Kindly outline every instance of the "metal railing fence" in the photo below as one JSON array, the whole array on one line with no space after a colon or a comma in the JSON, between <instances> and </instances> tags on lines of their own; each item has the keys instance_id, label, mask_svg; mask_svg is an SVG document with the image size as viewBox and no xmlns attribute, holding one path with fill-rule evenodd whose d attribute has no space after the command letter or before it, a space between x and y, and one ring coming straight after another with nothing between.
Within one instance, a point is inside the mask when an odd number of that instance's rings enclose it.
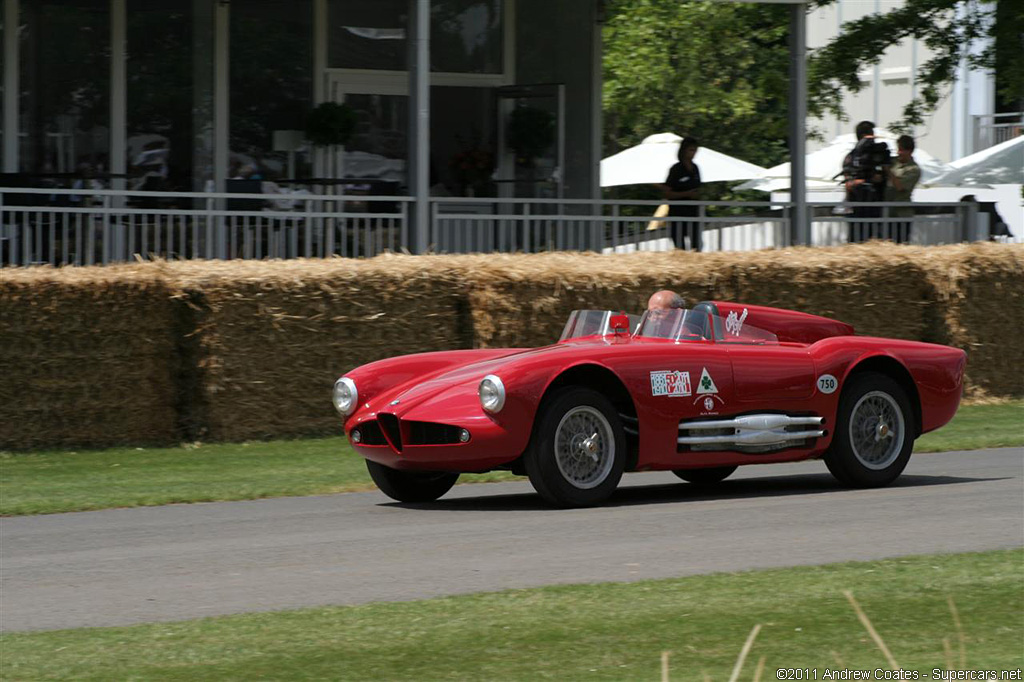
<instances>
[{"instance_id":1,"label":"metal railing fence","mask_svg":"<svg viewBox=\"0 0 1024 682\"><path fill-rule=\"evenodd\" d=\"M523 251L586 250L604 252L624 252L640 250L669 250L679 243L691 249L694 229L698 229L706 247L712 250L745 250L789 245L789 205L766 202L672 202L693 212L693 216L662 216L658 210L665 202L573 199L445 199L433 202L430 241L436 251L444 253L471 250L510 252Z\"/></svg>"},{"instance_id":2,"label":"metal railing fence","mask_svg":"<svg viewBox=\"0 0 1024 682\"><path fill-rule=\"evenodd\" d=\"M169 260L364 257L409 250L414 241L410 196L298 195L136 192L29 188L0 188L0 265L91 265L160 258ZM450 198L432 197L427 241L433 253L579 251L614 253L692 248L699 238L702 251L744 251L792 246L791 202L673 202L695 215L661 215L664 202L561 199ZM988 238L986 217L973 203L871 203L809 202L810 246L827 246L878 239L917 244L941 244Z\"/></svg>"},{"instance_id":3,"label":"metal railing fence","mask_svg":"<svg viewBox=\"0 0 1024 682\"><path fill-rule=\"evenodd\" d=\"M972 153L978 152L1024 134L1024 112L1011 112L1007 113L973 115L973 146Z\"/></svg>"},{"instance_id":4,"label":"metal railing fence","mask_svg":"<svg viewBox=\"0 0 1024 682\"><path fill-rule=\"evenodd\" d=\"M159 258L170 260L207 259L326 257L369 257L388 251L399 251L409 243L408 227L409 197L332 195L282 195L198 192L178 193L36 188L0 188L0 265L90 265Z\"/></svg>"},{"instance_id":5,"label":"metal railing fence","mask_svg":"<svg viewBox=\"0 0 1024 682\"><path fill-rule=\"evenodd\" d=\"M693 216L660 216L664 201L644 201L541 199L448 199L433 201L430 240L432 249L440 253L587 250L614 253L692 248L695 228L699 231L701 251L745 251L792 246L791 202L672 202L696 212ZM955 202L927 203L874 202L866 204L835 202L810 202L810 246L828 246L879 239L901 243L940 244L988 238L975 204Z\"/></svg>"}]
</instances>

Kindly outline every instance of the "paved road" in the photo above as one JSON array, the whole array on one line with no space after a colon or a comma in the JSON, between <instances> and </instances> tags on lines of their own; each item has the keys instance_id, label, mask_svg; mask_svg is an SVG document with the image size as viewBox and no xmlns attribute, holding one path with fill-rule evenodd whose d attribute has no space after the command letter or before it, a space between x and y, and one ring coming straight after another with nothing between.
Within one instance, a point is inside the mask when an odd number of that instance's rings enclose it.
<instances>
[{"instance_id":1,"label":"paved road","mask_svg":"<svg viewBox=\"0 0 1024 682\"><path fill-rule=\"evenodd\" d=\"M8 631L115 625L317 605L416 599L449 594L560 583L640 580L712 572L878 558L920 553L984 550L1024 545L1024 448L916 455L896 486L875 490L838 489L820 462L746 467L715 493L702 492L666 473L629 474L609 506L584 510L554 510L544 507L526 482L460 486L434 505L397 505L377 492L314 497L90 512L0 519L0 628Z\"/></svg>"}]
</instances>

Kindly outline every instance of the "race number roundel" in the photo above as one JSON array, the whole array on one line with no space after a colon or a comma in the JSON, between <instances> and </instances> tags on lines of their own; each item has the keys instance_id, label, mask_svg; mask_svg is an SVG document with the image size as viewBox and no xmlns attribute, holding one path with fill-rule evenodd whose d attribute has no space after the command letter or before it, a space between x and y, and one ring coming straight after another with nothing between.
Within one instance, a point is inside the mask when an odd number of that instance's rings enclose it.
<instances>
[{"instance_id":1,"label":"race number roundel","mask_svg":"<svg viewBox=\"0 0 1024 682\"><path fill-rule=\"evenodd\" d=\"M821 393L828 394L832 394L838 389L838 381L832 374L826 374L818 377L817 384L818 389Z\"/></svg>"}]
</instances>

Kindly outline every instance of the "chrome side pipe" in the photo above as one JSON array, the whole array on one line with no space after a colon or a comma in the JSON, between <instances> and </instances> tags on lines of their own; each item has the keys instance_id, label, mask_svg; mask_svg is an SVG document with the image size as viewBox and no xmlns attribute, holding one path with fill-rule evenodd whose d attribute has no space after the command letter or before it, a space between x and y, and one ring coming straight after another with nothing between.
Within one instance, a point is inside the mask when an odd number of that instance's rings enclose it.
<instances>
[{"instance_id":1,"label":"chrome side pipe","mask_svg":"<svg viewBox=\"0 0 1024 682\"><path fill-rule=\"evenodd\" d=\"M724 420L680 422L679 431L725 430L732 429L732 434L678 436L677 443L685 445L713 445L724 444L747 445L770 445L781 444L824 436L826 432L819 430L786 431L787 426L821 426L824 422L824 417L794 417L778 414L753 414Z\"/></svg>"}]
</instances>

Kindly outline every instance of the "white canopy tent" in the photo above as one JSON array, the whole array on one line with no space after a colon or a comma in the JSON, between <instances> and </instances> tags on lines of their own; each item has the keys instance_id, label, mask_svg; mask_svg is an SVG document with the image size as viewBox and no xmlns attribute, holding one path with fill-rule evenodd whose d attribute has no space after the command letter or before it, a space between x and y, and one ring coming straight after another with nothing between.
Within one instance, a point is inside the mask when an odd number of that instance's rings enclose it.
<instances>
[{"instance_id":1,"label":"white canopy tent","mask_svg":"<svg viewBox=\"0 0 1024 682\"><path fill-rule=\"evenodd\" d=\"M639 144L602 160L600 166L600 185L604 187L638 184L655 184L664 182L672 165L676 163L681 137L672 133L661 133L649 136ZM753 178L764 172L764 168L730 156L706 147L700 146L693 162L699 167L702 182L733 181Z\"/></svg>"},{"instance_id":2,"label":"white canopy tent","mask_svg":"<svg viewBox=\"0 0 1024 682\"><path fill-rule=\"evenodd\" d=\"M932 186L953 186L966 187L974 185L1024 184L1024 136L1017 137L948 164L952 167L944 174L930 181L922 181Z\"/></svg>"},{"instance_id":3,"label":"white canopy tent","mask_svg":"<svg viewBox=\"0 0 1024 682\"><path fill-rule=\"evenodd\" d=\"M839 188L840 179L835 178L841 173L845 157L852 150L856 143L855 134L844 134L835 138L825 147L809 154L805 158L807 189L820 189ZM769 192L789 188L791 184L791 164L787 162L768 169L757 178L739 186L738 189L755 189ZM952 166L944 163L920 147L916 147L913 157L922 170L922 183L927 183L952 170ZM896 154L896 136L888 132L882 131L875 137L889 146L891 153Z\"/></svg>"}]
</instances>

